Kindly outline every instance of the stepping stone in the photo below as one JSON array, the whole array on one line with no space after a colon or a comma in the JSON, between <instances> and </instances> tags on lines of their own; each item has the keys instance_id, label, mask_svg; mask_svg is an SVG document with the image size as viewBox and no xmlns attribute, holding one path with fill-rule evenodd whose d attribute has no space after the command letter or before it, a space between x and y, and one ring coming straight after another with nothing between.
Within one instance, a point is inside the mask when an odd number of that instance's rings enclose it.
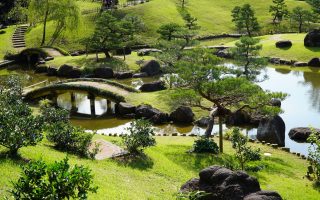
<instances>
[{"instance_id":1,"label":"stepping stone","mask_svg":"<svg viewBox=\"0 0 320 200\"><path fill-rule=\"evenodd\" d=\"M109 158L113 158L128 154L129 153L118 146L102 139L100 139L95 141L94 141L93 145L89 148L92 149L94 148L94 143L96 143L100 145L100 152L94 157L98 160L103 160Z\"/></svg>"}]
</instances>

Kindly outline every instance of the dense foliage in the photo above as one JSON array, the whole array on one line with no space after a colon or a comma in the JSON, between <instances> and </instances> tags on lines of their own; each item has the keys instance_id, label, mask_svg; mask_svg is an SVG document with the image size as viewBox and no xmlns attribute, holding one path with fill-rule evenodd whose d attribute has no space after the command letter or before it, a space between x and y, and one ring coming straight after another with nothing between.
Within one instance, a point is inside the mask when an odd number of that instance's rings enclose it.
<instances>
[{"instance_id":1,"label":"dense foliage","mask_svg":"<svg viewBox=\"0 0 320 200\"><path fill-rule=\"evenodd\" d=\"M22 89L21 84L19 79L15 77L10 77L0 91L0 144L8 148L11 155L15 155L21 147L32 145L35 145L42 140L42 116L34 116L31 109L27 104L23 102L22 97Z\"/></svg>"},{"instance_id":2,"label":"dense foliage","mask_svg":"<svg viewBox=\"0 0 320 200\"><path fill-rule=\"evenodd\" d=\"M309 168L309 173L313 176L317 183L320 183L320 138L319 134L315 131L313 131L313 133L309 136L308 141L309 143L310 141L311 145L308 150L309 162L311 168Z\"/></svg>"},{"instance_id":3,"label":"dense foliage","mask_svg":"<svg viewBox=\"0 0 320 200\"><path fill-rule=\"evenodd\" d=\"M213 139L205 137L201 137L196 140L195 141L193 145L193 152L200 153L209 153L218 154L219 152L219 148L218 146Z\"/></svg>"},{"instance_id":4,"label":"dense foliage","mask_svg":"<svg viewBox=\"0 0 320 200\"><path fill-rule=\"evenodd\" d=\"M239 32L243 32L251 37L253 33L258 32L261 28L256 17L255 16L255 12L252 8L250 4L244 4L242 7L238 6L235 7L232 11L232 20L235 24Z\"/></svg>"},{"instance_id":5,"label":"dense foliage","mask_svg":"<svg viewBox=\"0 0 320 200\"><path fill-rule=\"evenodd\" d=\"M133 121L130 125L131 126L127 128L128 134L124 135L122 138L124 144L129 153L134 155L139 154L141 154L145 148L149 147L154 146L156 145L156 141L153 137L154 133L154 130L150 122L142 119L141 119Z\"/></svg>"},{"instance_id":6,"label":"dense foliage","mask_svg":"<svg viewBox=\"0 0 320 200\"><path fill-rule=\"evenodd\" d=\"M242 170L246 169L245 168L245 164L250 161L256 161L261 160L261 158L260 149L252 149L251 147L247 146L247 141L248 141L247 137L242 134L238 128L234 128L233 131L231 138L232 146L235 150L236 152L235 156L238 161L240 165Z\"/></svg>"},{"instance_id":7,"label":"dense foliage","mask_svg":"<svg viewBox=\"0 0 320 200\"><path fill-rule=\"evenodd\" d=\"M61 199L59 200L68 199L81 199L83 200L88 198L88 192L96 192L97 188L92 186L93 182L93 177L91 173L91 170L83 166L76 166L71 167L67 158L63 160L50 165L46 165L43 161L33 161L24 167L22 175L17 182L13 183L14 188L11 192L15 199Z\"/></svg>"}]
</instances>

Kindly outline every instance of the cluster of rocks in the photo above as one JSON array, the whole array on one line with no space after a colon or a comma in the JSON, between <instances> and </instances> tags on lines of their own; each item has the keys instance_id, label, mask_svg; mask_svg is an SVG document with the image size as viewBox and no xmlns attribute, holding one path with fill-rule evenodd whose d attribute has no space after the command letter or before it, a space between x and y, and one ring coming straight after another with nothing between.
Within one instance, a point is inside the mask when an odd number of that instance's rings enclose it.
<instances>
[{"instance_id":1,"label":"cluster of rocks","mask_svg":"<svg viewBox=\"0 0 320 200\"><path fill-rule=\"evenodd\" d=\"M78 56L86 54L86 51L82 50L78 50L76 51L70 52L70 55L73 56Z\"/></svg>"},{"instance_id":2,"label":"cluster of rocks","mask_svg":"<svg viewBox=\"0 0 320 200\"><path fill-rule=\"evenodd\" d=\"M161 53L162 51L158 49L152 48L148 48L144 49L141 49L137 51L137 55L140 56L147 56L151 54L152 53Z\"/></svg>"},{"instance_id":3,"label":"cluster of rocks","mask_svg":"<svg viewBox=\"0 0 320 200\"><path fill-rule=\"evenodd\" d=\"M277 58L269 58L269 62L273 64L290 65L290 66L299 67L309 66L310 67L320 67L320 57L318 58L313 58L308 62L303 62L292 60L288 60Z\"/></svg>"},{"instance_id":4,"label":"cluster of rocks","mask_svg":"<svg viewBox=\"0 0 320 200\"><path fill-rule=\"evenodd\" d=\"M180 192L185 193L195 191L203 191L209 194L200 199L207 200L282 200L282 198L277 192L271 191L265 191L261 190L260 185L257 179L248 175L248 174L242 171L233 171L221 166L211 166L200 171L199 178L194 178L185 183L180 189Z\"/></svg>"},{"instance_id":5,"label":"cluster of rocks","mask_svg":"<svg viewBox=\"0 0 320 200\"><path fill-rule=\"evenodd\" d=\"M117 105L116 111L117 115L127 118L142 118L150 120L152 123L157 124L162 124L170 122L179 123L192 123L194 120L194 114L191 109L190 107L182 106L178 107L176 110L169 114L168 113L164 113L157 109L149 105L144 105L134 106L130 104L122 102Z\"/></svg>"}]
</instances>

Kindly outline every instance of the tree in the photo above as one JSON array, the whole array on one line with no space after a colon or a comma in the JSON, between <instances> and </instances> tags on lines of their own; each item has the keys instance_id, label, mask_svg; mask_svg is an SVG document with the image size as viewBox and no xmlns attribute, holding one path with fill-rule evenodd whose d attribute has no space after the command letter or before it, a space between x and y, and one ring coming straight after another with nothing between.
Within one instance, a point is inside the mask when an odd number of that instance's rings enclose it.
<instances>
[{"instance_id":1,"label":"tree","mask_svg":"<svg viewBox=\"0 0 320 200\"><path fill-rule=\"evenodd\" d=\"M263 68L264 70L267 64L267 60L266 59L259 56L259 54L262 49L262 45L259 44L259 39L245 36L242 36L239 41L235 43L236 47L233 50L233 54L235 58L236 62L240 67L238 67L235 71L238 77L243 75L249 80L256 80L257 74L258 76Z\"/></svg>"},{"instance_id":2,"label":"tree","mask_svg":"<svg viewBox=\"0 0 320 200\"><path fill-rule=\"evenodd\" d=\"M51 43L53 43L55 39L59 36L64 29L69 28L75 28L79 23L80 16L79 9L75 1L76 0L31 0L28 10L29 10L29 19L33 25L39 22L43 22L43 30L42 34L41 47L45 44L47 28L47 22L51 20L56 23L56 28L52 38Z\"/></svg>"},{"instance_id":3,"label":"tree","mask_svg":"<svg viewBox=\"0 0 320 200\"><path fill-rule=\"evenodd\" d=\"M31 109L27 104L23 102L22 95L22 88L20 82L20 80L14 77L10 77L7 81L5 86L2 86L0 93L0 145L1 145L9 149L9 153L14 156L17 155L18 151L21 147L28 146L33 146L42 140L43 137L41 132L42 130L42 120L41 116L34 116Z\"/></svg>"},{"instance_id":4,"label":"tree","mask_svg":"<svg viewBox=\"0 0 320 200\"><path fill-rule=\"evenodd\" d=\"M15 199L77 199L84 200L88 198L88 193L91 192L96 193L97 187L92 187L93 179L93 175L91 174L91 170L83 166L73 166L72 168L68 162L68 157L58 163L56 160L55 164L47 165L42 161L31 161L28 165L23 168L23 172L21 176L18 181L13 183L14 188L10 191Z\"/></svg>"},{"instance_id":5,"label":"tree","mask_svg":"<svg viewBox=\"0 0 320 200\"><path fill-rule=\"evenodd\" d=\"M12 0L1 0L0 5L0 23L4 23L8 22L7 17L7 15L14 6L14 1Z\"/></svg>"},{"instance_id":6,"label":"tree","mask_svg":"<svg viewBox=\"0 0 320 200\"><path fill-rule=\"evenodd\" d=\"M316 18L316 16L311 12L310 11L298 6L293 9L290 15L292 21L296 23L298 28L299 33L302 33L306 24L310 24L311 22L315 22Z\"/></svg>"},{"instance_id":7,"label":"tree","mask_svg":"<svg viewBox=\"0 0 320 200\"><path fill-rule=\"evenodd\" d=\"M273 0L273 5L270 6L269 11L273 17L273 23L276 24L276 22L280 23L283 19L283 18L289 14L285 0Z\"/></svg>"},{"instance_id":8,"label":"tree","mask_svg":"<svg viewBox=\"0 0 320 200\"><path fill-rule=\"evenodd\" d=\"M183 18L185 22L185 26L190 30L196 30L201 28L197 25L197 18L196 18L192 16L191 15L191 14L187 12L187 14L186 12L183 16Z\"/></svg>"},{"instance_id":9,"label":"tree","mask_svg":"<svg viewBox=\"0 0 320 200\"><path fill-rule=\"evenodd\" d=\"M181 8L184 9L186 7L187 1L188 0L179 0L181 5Z\"/></svg>"},{"instance_id":10,"label":"tree","mask_svg":"<svg viewBox=\"0 0 320 200\"><path fill-rule=\"evenodd\" d=\"M19 22L26 22L27 20L27 9L29 1L27 0L15 0L14 2L14 6L10 11L8 14L8 18L10 21Z\"/></svg>"},{"instance_id":11,"label":"tree","mask_svg":"<svg viewBox=\"0 0 320 200\"><path fill-rule=\"evenodd\" d=\"M314 12L320 14L320 0L307 0L307 1L313 8Z\"/></svg>"},{"instance_id":12,"label":"tree","mask_svg":"<svg viewBox=\"0 0 320 200\"><path fill-rule=\"evenodd\" d=\"M167 23L169 24L165 24L161 25L157 31L160 35L160 39L171 41L172 40L176 37L178 32L180 32L182 28L179 24L173 23Z\"/></svg>"},{"instance_id":13,"label":"tree","mask_svg":"<svg viewBox=\"0 0 320 200\"><path fill-rule=\"evenodd\" d=\"M223 120L234 112L244 111L252 115L272 116L282 111L280 109L271 105L271 99L276 98L283 99L287 96L282 93L276 93L265 91L259 86L253 83L245 78L233 76L234 70L218 65L219 60L211 54L205 54L202 52L207 50L200 49L189 50L186 56L176 64L177 70L180 79L180 88L191 89L198 95L212 103L213 107L208 107L201 105L202 100L194 102L189 98L187 104L198 107L202 109L210 111L211 121L206 131L206 136L209 137L212 131L214 119L216 116L219 120L219 142L220 152L223 152L222 127Z\"/></svg>"},{"instance_id":14,"label":"tree","mask_svg":"<svg viewBox=\"0 0 320 200\"><path fill-rule=\"evenodd\" d=\"M236 152L235 156L238 161L239 161L241 167L241 171L245 169L245 164L249 161L256 161L261 160L260 149L256 149L254 150L250 147L247 146L247 142L248 140L246 136L242 135L239 128L234 128L231 137L232 148L235 149Z\"/></svg>"},{"instance_id":15,"label":"tree","mask_svg":"<svg viewBox=\"0 0 320 200\"><path fill-rule=\"evenodd\" d=\"M308 149L308 153L309 161L310 166L308 172L309 175L313 175L316 182L319 183L320 183L320 135L314 130L312 130L312 134L309 137L307 141L310 143L311 143L311 145Z\"/></svg>"},{"instance_id":16,"label":"tree","mask_svg":"<svg viewBox=\"0 0 320 200\"><path fill-rule=\"evenodd\" d=\"M130 154L137 155L141 154L145 148L152 146L155 146L156 142L154 138L153 139L154 131L150 122L142 119L138 120L134 120L127 129L128 132L130 132L122 137L123 142Z\"/></svg>"},{"instance_id":17,"label":"tree","mask_svg":"<svg viewBox=\"0 0 320 200\"><path fill-rule=\"evenodd\" d=\"M247 34L251 37L254 32L258 32L260 30L260 26L256 17L255 18L255 13L250 4L245 4L241 7L237 6L232 10L232 22L234 22L239 32L242 32L244 29L246 33Z\"/></svg>"},{"instance_id":18,"label":"tree","mask_svg":"<svg viewBox=\"0 0 320 200\"><path fill-rule=\"evenodd\" d=\"M112 50L121 49L125 46L130 46L135 40L135 35L140 32L143 26L142 22L139 18L132 16L128 16L122 19L118 19L108 12L103 12L96 22L96 27L93 36L89 40L88 45L89 43L89 48L93 49L97 51L101 51L105 54L106 58L111 58L110 51Z\"/></svg>"}]
</instances>

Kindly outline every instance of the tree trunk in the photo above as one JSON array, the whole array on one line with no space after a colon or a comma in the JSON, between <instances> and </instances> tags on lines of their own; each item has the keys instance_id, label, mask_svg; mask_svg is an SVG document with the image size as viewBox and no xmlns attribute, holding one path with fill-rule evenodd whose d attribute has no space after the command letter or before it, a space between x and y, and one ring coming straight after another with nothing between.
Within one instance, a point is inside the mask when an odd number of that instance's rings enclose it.
<instances>
[{"instance_id":1,"label":"tree trunk","mask_svg":"<svg viewBox=\"0 0 320 200\"><path fill-rule=\"evenodd\" d=\"M107 59L110 59L111 57L111 56L108 50L105 50L104 53Z\"/></svg>"},{"instance_id":2,"label":"tree trunk","mask_svg":"<svg viewBox=\"0 0 320 200\"><path fill-rule=\"evenodd\" d=\"M126 59L126 55L125 48L123 48L123 52L124 62Z\"/></svg>"},{"instance_id":3,"label":"tree trunk","mask_svg":"<svg viewBox=\"0 0 320 200\"><path fill-rule=\"evenodd\" d=\"M14 157L18 155L18 149L9 149L9 155L12 157Z\"/></svg>"},{"instance_id":4,"label":"tree trunk","mask_svg":"<svg viewBox=\"0 0 320 200\"><path fill-rule=\"evenodd\" d=\"M44 17L43 28L43 32L41 45L42 47L45 43L46 33L46 28L47 22L49 11L49 6L47 1L47 6L46 10L47 9Z\"/></svg>"},{"instance_id":5,"label":"tree trunk","mask_svg":"<svg viewBox=\"0 0 320 200\"><path fill-rule=\"evenodd\" d=\"M222 118L220 115L218 119L219 119L219 147L220 153L223 153L223 131L222 122Z\"/></svg>"},{"instance_id":6,"label":"tree trunk","mask_svg":"<svg viewBox=\"0 0 320 200\"><path fill-rule=\"evenodd\" d=\"M100 61L99 60L98 52L96 50L96 62Z\"/></svg>"},{"instance_id":7,"label":"tree trunk","mask_svg":"<svg viewBox=\"0 0 320 200\"><path fill-rule=\"evenodd\" d=\"M300 21L299 26L299 33L302 33L302 23Z\"/></svg>"},{"instance_id":8,"label":"tree trunk","mask_svg":"<svg viewBox=\"0 0 320 200\"><path fill-rule=\"evenodd\" d=\"M214 123L214 117L211 117L210 121L209 122L208 126L205 132L205 135L208 139L210 137L213 129Z\"/></svg>"}]
</instances>

